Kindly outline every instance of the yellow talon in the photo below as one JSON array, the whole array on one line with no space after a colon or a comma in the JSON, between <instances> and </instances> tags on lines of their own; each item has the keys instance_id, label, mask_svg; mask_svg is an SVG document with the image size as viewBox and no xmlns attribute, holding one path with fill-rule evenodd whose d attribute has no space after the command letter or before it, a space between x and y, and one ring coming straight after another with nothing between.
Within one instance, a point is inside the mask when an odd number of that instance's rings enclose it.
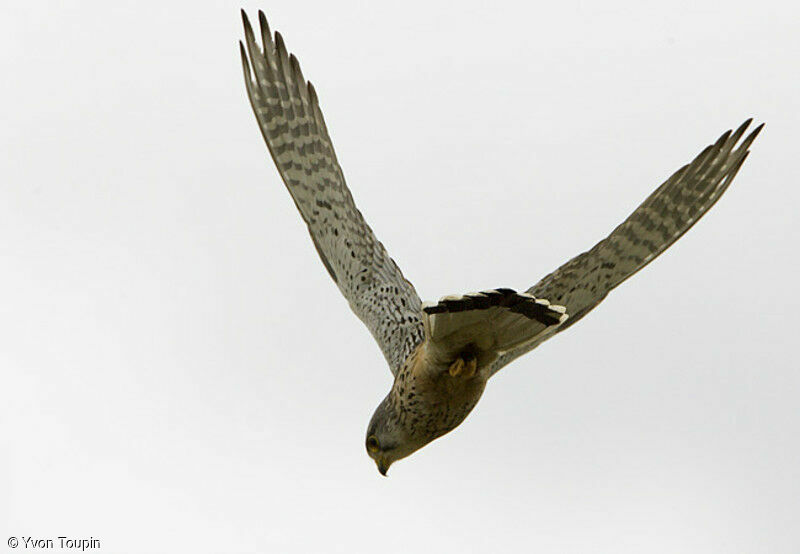
<instances>
[{"instance_id":1,"label":"yellow talon","mask_svg":"<svg viewBox=\"0 0 800 554\"><path fill-rule=\"evenodd\" d=\"M470 378L474 376L477 370L477 359L475 356L471 356L466 360L460 356L450 366L448 370L450 376L455 377L462 376L466 378Z\"/></svg>"},{"instance_id":2,"label":"yellow talon","mask_svg":"<svg viewBox=\"0 0 800 554\"><path fill-rule=\"evenodd\" d=\"M449 372L450 376L455 377L459 376L465 368L465 363L463 358L459 357L453 362L449 368Z\"/></svg>"}]
</instances>

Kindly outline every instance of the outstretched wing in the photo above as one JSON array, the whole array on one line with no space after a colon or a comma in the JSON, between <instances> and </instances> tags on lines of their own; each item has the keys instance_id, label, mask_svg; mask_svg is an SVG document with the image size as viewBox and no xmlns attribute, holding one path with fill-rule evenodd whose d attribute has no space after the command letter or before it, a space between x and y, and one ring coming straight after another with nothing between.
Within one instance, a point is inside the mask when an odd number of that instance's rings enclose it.
<instances>
[{"instance_id":1,"label":"outstretched wing","mask_svg":"<svg viewBox=\"0 0 800 554\"><path fill-rule=\"evenodd\" d=\"M264 14L259 12L263 52L257 43L246 15L242 12L247 48L239 42L248 96L270 153L296 205L307 225L313 242L323 263L356 314L372 332L394 374L412 350L424 339L420 299L372 231L355 205L338 162L312 84L305 81L296 58L288 53L281 35L276 32L273 40Z\"/></svg>"},{"instance_id":2,"label":"outstretched wing","mask_svg":"<svg viewBox=\"0 0 800 554\"><path fill-rule=\"evenodd\" d=\"M707 147L689 164L679 169L638 207L632 214L607 237L588 251L572 259L544 278L527 291L533 295L567 307L568 320L555 331L560 332L579 320L603 300L610 291L661 254L679 238L712 207L729 186L748 154L748 149L764 125L760 125L735 149L752 120L748 119L734 132L726 131L716 143ZM554 332L502 356L494 363L492 374L517 357L529 351Z\"/></svg>"},{"instance_id":3,"label":"outstretched wing","mask_svg":"<svg viewBox=\"0 0 800 554\"><path fill-rule=\"evenodd\" d=\"M450 363L464 351L477 356L479 368L487 366L503 353L520 347L551 333L568 319L564 306L552 305L548 300L536 297L528 293L518 293L511 289L502 288L463 295L443 297L437 304L427 304L423 306L425 329L429 352L439 363Z\"/></svg>"}]
</instances>

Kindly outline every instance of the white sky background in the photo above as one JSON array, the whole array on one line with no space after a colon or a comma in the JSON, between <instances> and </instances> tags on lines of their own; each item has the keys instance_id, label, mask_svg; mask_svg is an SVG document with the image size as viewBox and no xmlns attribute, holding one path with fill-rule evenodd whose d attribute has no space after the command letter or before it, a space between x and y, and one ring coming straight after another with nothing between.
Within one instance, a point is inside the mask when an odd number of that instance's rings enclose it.
<instances>
[{"instance_id":1,"label":"white sky background","mask_svg":"<svg viewBox=\"0 0 800 554\"><path fill-rule=\"evenodd\" d=\"M329 2L244 2L252 17L262 7L314 83L351 190L369 222L423 298L501 286L523 289L607 234L663 180L726 130L750 116L768 123L731 189L713 210L677 244L577 325L498 374L465 425L380 476L363 449L364 431L373 409L390 387L391 376L379 350L325 272L267 153L246 98L238 55L240 2L16 2L0 8L0 377L0 552L9 536L100 538L104 552L506 552L793 553L800 549L800 371L796 353L800 178L798 168L800 8L791 2L539 2L477 1Z\"/></svg>"}]
</instances>

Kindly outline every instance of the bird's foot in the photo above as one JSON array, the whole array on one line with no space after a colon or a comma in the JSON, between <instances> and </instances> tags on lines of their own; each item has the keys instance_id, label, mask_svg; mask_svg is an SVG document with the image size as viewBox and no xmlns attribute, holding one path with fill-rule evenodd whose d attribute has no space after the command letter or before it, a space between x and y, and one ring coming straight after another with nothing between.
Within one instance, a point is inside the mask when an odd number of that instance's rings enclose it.
<instances>
[{"instance_id":1,"label":"bird's foot","mask_svg":"<svg viewBox=\"0 0 800 554\"><path fill-rule=\"evenodd\" d=\"M474 376L477 369L477 357L472 353L463 353L450 365L448 372L451 377L457 377L470 378Z\"/></svg>"}]
</instances>

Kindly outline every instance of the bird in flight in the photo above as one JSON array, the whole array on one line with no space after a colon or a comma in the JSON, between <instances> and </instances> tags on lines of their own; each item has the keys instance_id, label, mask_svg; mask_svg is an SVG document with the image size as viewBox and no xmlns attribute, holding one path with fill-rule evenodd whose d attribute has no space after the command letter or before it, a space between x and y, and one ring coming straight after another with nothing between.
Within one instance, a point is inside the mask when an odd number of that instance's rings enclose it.
<instances>
[{"instance_id":1,"label":"bird in flight","mask_svg":"<svg viewBox=\"0 0 800 554\"><path fill-rule=\"evenodd\" d=\"M245 14L242 10L245 40L240 46L247 94L270 154L311 235L311 239L328 273L380 346L395 380L388 394L377 407L367 428L365 448L384 476L392 463L409 455L458 426L477 404L489 378L504 366L581 319L616 287L667 249L716 203L735 177L763 123L742 139L752 120L724 134L666 180L632 214L594 247L570 260L522 293L506 288L443 297L436 303L422 303L411 283L403 275L357 209L336 157L313 84L305 80L296 57L288 52L280 33L271 34L265 15L259 11L260 45Z\"/></svg>"}]
</instances>

